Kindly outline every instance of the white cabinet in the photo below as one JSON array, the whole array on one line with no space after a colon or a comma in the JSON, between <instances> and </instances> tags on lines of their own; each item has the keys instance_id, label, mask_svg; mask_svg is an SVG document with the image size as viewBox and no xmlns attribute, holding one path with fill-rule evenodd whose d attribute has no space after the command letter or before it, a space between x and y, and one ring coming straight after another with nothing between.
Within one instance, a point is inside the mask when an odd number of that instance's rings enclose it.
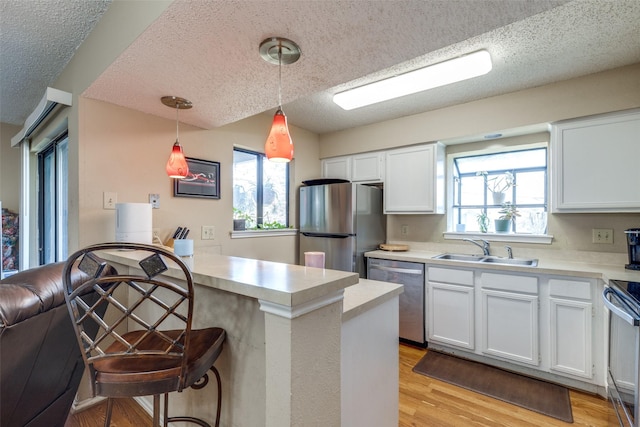
<instances>
[{"instance_id":1,"label":"white cabinet","mask_svg":"<svg viewBox=\"0 0 640 427\"><path fill-rule=\"evenodd\" d=\"M393 150L386 151L384 205L385 213L392 214L439 213L444 213L444 146L438 143L407 147Z\"/></svg>"},{"instance_id":2,"label":"white cabinet","mask_svg":"<svg viewBox=\"0 0 640 427\"><path fill-rule=\"evenodd\" d=\"M384 178L384 165L385 157L383 152L372 152L370 153L365 153L352 156L351 174L353 182L381 182Z\"/></svg>"},{"instance_id":3,"label":"white cabinet","mask_svg":"<svg viewBox=\"0 0 640 427\"><path fill-rule=\"evenodd\" d=\"M344 156L324 159L321 161L322 175L323 178L332 178L345 179L354 182L382 182L384 178L384 165L385 157L383 152L372 152L368 153L364 153L351 156Z\"/></svg>"},{"instance_id":4,"label":"white cabinet","mask_svg":"<svg viewBox=\"0 0 640 427\"><path fill-rule=\"evenodd\" d=\"M550 299L550 335L551 369L557 371L586 378L593 378L593 364L592 360L593 354L592 338L593 332L593 316L594 310L592 302L592 291L594 284L587 280L570 280L552 277L549 281Z\"/></svg>"},{"instance_id":5,"label":"white cabinet","mask_svg":"<svg viewBox=\"0 0 640 427\"><path fill-rule=\"evenodd\" d=\"M427 303L427 333L429 342L435 342L471 350L475 350L475 323L473 270L460 270L430 267L427 272L428 276Z\"/></svg>"},{"instance_id":6,"label":"white cabinet","mask_svg":"<svg viewBox=\"0 0 640 427\"><path fill-rule=\"evenodd\" d=\"M339 157L326 159L322 160L321 164L322 170L322 178L333 178L351 180L351 158L347 156L343 157Z\"/></svg>"},{"instance_id":7,"label":"white cabinet","mask_svg":"<svg viewBox=\"0 0 640 427\"><path fill-rule=\"evenodd\" d=\"M551 137L551 156L552 172L551 176L552 212L640 212L640 169L637 162L640 157L640 109L630 111L562 122L553 125Z\"/></svg>"},{"instance_id":8,"label":"white cabinet","mask_svg":"<svg viewBox=\"0 0 640 427\"><path fill-rule=\"evenodd\" d=\"M540 364L539 345L539 323L538 318L539 308L538 281L536 277L489 273L481 273L482 353L536 366Z\"/></svg>"}]
</instances>

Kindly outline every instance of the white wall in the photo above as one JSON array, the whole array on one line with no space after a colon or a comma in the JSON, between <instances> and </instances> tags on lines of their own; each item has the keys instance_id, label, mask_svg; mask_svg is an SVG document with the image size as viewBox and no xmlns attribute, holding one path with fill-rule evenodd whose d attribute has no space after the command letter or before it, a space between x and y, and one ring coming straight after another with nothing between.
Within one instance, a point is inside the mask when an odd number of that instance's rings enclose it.
<instances>
[{"instance_id":1,"label":"white wall","mask_svg":"<svg viewBox=\"0 0 640 427\"><path fill-rule=\"evenodd\" d=\"M11 147L11 139L22 127L10 125L2 122L0 125L0 201L2 201L2 207L18 213L20 205L20 157L21 150L17 147Z\"/></svg>"},{"instance_id":2,"label":"white wall","mask_svg":"<svg viewBox=\"0 0 640 427\"><path fill-rule=\"evenodd\" d=\"M185 154L189 157L220 162L220 200L195 198L173 197L173 181L166 176L165 165L175 139L175 122L95 100L81 98L79 110L82 118L78 137L80 160L78 169L79 189L78 193L80 246L114 239L115 211L103 209L103 192L116 192L118 202L148 202L148 193L160 194L160 209L153 209L153 227L159 229L161 238L166 240L177 226L189 226L196 248L206 248L218 253L291 263L296 263L297 240L295 236L240 239L231 239L229 234L232 229L232 173L234 144L262 152L272 118L268 115L260 115L215 130L205 130L181 123L179 137ZM297 221L297 189L301 181L315 177L320 167L318 157L318 136L290 125L295 151L290 173L290 224L295 225ZM214 240L201 240L201 225L214 225L216 231Z\"/></svg>"}]
</instances>

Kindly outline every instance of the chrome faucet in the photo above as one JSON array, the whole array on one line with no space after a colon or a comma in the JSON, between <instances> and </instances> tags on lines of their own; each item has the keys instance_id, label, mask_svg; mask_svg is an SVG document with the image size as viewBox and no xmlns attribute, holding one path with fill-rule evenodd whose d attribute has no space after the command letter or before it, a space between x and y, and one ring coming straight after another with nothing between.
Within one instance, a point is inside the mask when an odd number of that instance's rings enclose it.
<instances>
[{"instance_id":1,"label":"chrome faucet","mask_svg":"<svg viewBox=\"0 0 640 427\"><path fill-rule=\"evenodd\" d=\"M464 238L461 240L469 242L479 247L483 250L483 254L486 256L490 256L490 244L487 240L481 239L479 240L483 243L479 243L477 240L468 238Z\"/></svg>"},{"instance_id":2,"label":"chrome faucet","mask_svg":"<svg viewBox=\"0 0 640 427\"><path fill-rule=\"evenodd\" d=\"M511 259L513 258L513 252L511 247L509 246L505 246L506 252L507 250L508 258Z\"/></svg>"}]
</instances>

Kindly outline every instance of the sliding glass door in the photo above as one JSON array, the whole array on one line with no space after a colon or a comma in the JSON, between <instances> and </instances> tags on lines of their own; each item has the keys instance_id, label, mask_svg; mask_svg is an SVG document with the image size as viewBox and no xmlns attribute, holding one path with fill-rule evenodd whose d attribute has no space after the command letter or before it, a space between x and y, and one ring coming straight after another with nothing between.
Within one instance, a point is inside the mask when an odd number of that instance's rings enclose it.
<instances>
[{"instance_id":1,"label":"sliding glass door","mask_svg":"<svg viewBox=\"0 0 640 427\"><path fill-rule=\"evenodd\" d=\"M68 194L67 178L68 174L68 136L66 132L57 138L38 154L38 205L39 209L38 222L39 240L38 244L40 265L66 260L67 254Z\"/></svg>"}]
</instances>

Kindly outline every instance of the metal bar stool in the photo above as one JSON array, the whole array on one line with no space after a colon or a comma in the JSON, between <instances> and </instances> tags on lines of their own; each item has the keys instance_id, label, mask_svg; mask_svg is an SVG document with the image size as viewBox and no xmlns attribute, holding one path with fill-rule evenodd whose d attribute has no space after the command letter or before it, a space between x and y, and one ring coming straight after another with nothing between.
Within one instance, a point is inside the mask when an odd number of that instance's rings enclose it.
<instances>
[{"instance_id":1,"label":"metal bar stool","mask_svg":"<svg viewBox=\"0 0 640 427\"><path fill-rule=\"evenodd\" d=\"M105 427L110 425L113 398L154 395L153 414L154 426L160 426L160 395L164 394L163 426L171 422L187 422L210 427L205 421L189 416L168 417L168 393L191 387L198 390L208 383L208 369L215 374L217 385L217 408L215 426L219 425L221 406L221 382L219 373L213 365L222 350L226 334L223 329L215 327L192 330L193 304L193 278L187 266L171 252L155 246L129 243L104 243L90 246L76 252L68 258L63 271L65 298L85 363L89 368L94 396L108 397ZM105 250L138 250L140 271L130 267L128 274L106 275L102 274L108 264L99 254ZM76 287L72 286L71 273L73 265L89 275L89 279ZM166 275L158 276L168 270L165 259L175 263L178 268L171 271L171 276L187 284L181 286L169 281ZM100 296L96 302L84 298L90 290Z\"/></svg>"}]
</instances>

